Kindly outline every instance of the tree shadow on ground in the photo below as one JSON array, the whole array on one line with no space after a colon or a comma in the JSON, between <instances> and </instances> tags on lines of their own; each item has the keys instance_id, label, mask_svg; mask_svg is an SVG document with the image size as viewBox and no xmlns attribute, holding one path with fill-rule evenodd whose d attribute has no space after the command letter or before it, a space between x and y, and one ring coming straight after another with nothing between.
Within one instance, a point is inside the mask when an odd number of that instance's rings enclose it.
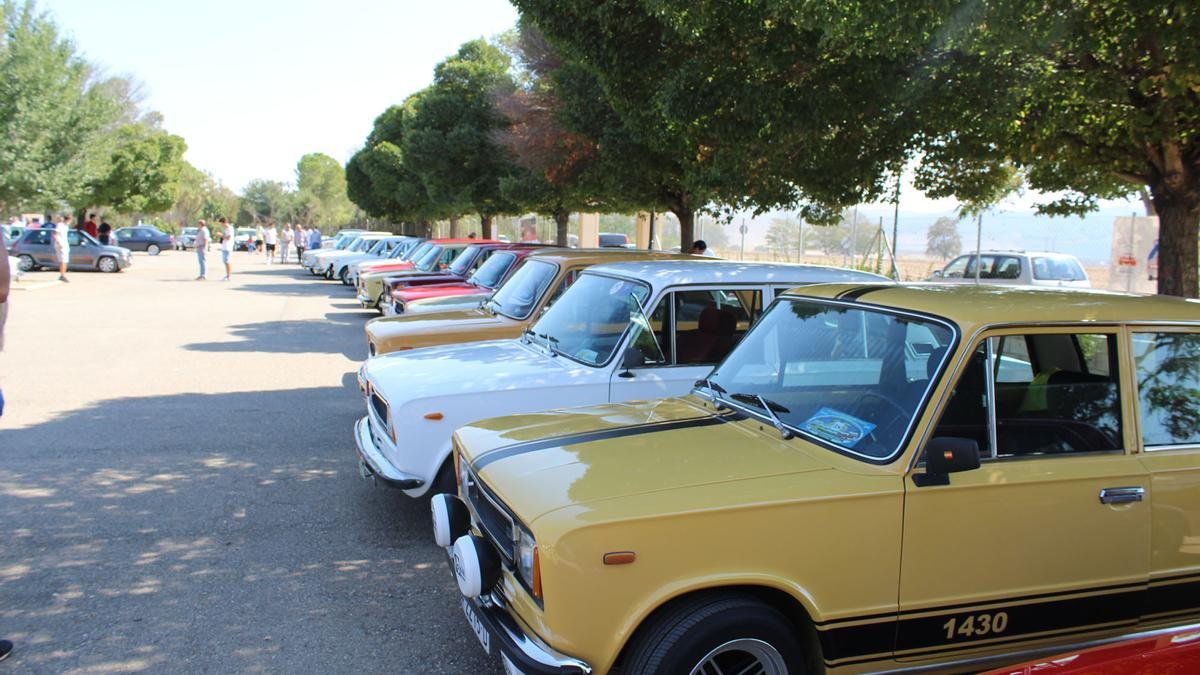
<instances>
[{"instance_id":1,"label":"tree shadow on ground","mask_svg":"<svg viewBox=\"0 0 1200 675\"><path fill-rule=\"evenodd\" d=\"M205 395L199 394L113 399L25 428L0 431L0 521L5 527L0 555L0 634L19 644L7 666L15 672L182 670L205 672L344 672L379 667L400 671L479 672L496 668L477 647L458 608L458 595L444 555L430 540L427 504L359 479L351 429L362 410L361 398L340 387Z\"/></svg>"},{"instance_id":2,"label":"tree shadow on ground","mask_svg":"<svg viewBox=\"0 0 1200 675\"><path fill-rule=\"evenodd\" d=\"M326 313L326 319L284 320L235 325L229 328L232 341L192 343L184 345L184 349L195 351L220 352L300 353L339 353L356 362L367 357L367 345L364 330L364 317L356 313Z\"/></svg>"}]
</instances>

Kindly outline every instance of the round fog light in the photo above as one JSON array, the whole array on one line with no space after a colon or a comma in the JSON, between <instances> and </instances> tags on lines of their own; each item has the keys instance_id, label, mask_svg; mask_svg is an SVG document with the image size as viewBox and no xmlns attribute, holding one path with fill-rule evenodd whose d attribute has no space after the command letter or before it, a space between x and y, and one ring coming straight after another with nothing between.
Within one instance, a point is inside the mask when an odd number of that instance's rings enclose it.
<instances>
[{"instance_id":1,"label":"round fog light","mask_svg":"<svg viewBox=\"0 0 1200 675\"><path fill-rule=\"evenodd\" d=\"M449 494L437 494L431 500L431 511L434 537L437 545L443 548L451 546L458 538L468 534L470 527L469 514L466 506L457 496Z\"/></svg>"},{"instance_id":2,"label":"round fog light","mask_svg":"<svg viewBox=\"0 0 1200 675\"><path fill-rule=\"evenodd\" d=\"M461 593L468 598L476 598L492 588L498 581L500 574L500 559L494 547L482 538L467 534L455 540L451 550L456 579Z\"/></svg>"}]
</instances>

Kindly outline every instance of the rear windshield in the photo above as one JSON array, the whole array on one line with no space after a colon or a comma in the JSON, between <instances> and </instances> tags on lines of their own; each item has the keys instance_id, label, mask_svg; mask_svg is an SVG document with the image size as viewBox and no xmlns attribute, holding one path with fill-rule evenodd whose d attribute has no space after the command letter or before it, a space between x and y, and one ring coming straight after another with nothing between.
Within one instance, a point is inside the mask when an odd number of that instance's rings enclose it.
<instances>
[{"instance_id":1,"label":"rear windshield","mask_svg":"<svg viewBox=\"0 0 1200 675\"><path fill-rule=\"evenodd\" d=\"M1071 258L1059 257L1034 257L1032 261L1033 275L1036 280L1079 281L1086 279L1086 275L1077 261Z\"/></svg>"}]
</instances>

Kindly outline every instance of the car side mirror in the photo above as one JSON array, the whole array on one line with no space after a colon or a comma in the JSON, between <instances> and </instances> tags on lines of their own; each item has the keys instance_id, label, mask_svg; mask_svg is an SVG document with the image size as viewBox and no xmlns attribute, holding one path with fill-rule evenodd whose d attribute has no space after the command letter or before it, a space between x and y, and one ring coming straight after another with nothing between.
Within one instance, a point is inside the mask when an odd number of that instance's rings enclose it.
<instances>
[{"instance_id":1,"label":"car side mirror","mask_svg":"<svg viewBox=\"0 0 1200 675\"><path fill-rule=\"evenodd\" d=\"M925 474L914 474L914 481L918 487L949 484L949 474L979 469L980 465L980 453L978 443L972 439L952 437L934 437L925 447Z\"/></svg>"},{"instance_id":2,"label":"car side mirror","mask_svg":"<svg viewBox=\"0 0 1200 675\"><path fill-rule=\"evenodd\" d=\"M635 376L630 370L639 367L645 364L645 356L637 347L630 346L623 352L621 360L621 371L618 376L624 378L631 378Z\"/></svg>"}]
</instances>

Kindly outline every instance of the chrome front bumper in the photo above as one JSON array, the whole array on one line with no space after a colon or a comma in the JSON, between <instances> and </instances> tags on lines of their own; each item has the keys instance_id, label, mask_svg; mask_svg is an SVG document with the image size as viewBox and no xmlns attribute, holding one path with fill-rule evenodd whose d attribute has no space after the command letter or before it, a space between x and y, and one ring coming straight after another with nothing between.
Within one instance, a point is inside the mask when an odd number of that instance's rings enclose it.
<instances>
[{"instance_id":1,"label":"chrome front bumper","mask_svg":"<svg viewBox=\"0 0 1200 675\"><path fill-rule=\"evenodd\" d=\"M394 466L385 458L372 437L369 418L364 416L355 425L355 435L356 447L360 465L360 472L365 476L382 482L389 487L405 490L415 489L424 485L425 481L418 477L401 471Z\"/></svg>"}]
</instances>

